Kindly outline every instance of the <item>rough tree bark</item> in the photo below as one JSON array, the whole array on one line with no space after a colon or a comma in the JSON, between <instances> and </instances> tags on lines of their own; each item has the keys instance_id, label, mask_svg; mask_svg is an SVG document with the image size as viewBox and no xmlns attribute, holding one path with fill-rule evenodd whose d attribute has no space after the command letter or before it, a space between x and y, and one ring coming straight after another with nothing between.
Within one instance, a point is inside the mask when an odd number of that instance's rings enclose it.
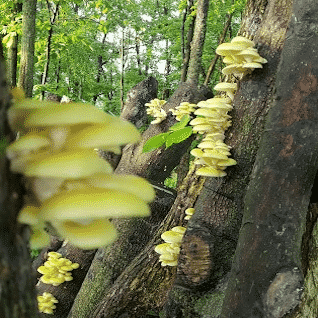
<instances>
[{"instance_id":1,"label":"rough tree bark","mask_svg":"<svg viewBox=\"0 0 318 318\"><path fill-rule=\"evenodd\" d=\"M18 86L24 90L27 97L32 97L33 83L34 46L35 40L35 28L36 6L37 0L25 0L23 3L23 14L22 35L21 56L19 76Z\"/></svg>"},{"instance_id":2,"label":"rough tree bark","mask_svg":"<svg viewBox=\"0 0 318 318\"><path fill-rule=\"evenodd\" d=\"M74 318L87 317L96 309L96 302L101 301L119 275L129 264L138 253L140 253L152 236L152 226L143 219L135 219L119 220L114 221L116 227L120 233L119 238L116 242L98 251L91 267L92 271L87 275L69 316ZM149 153L142 154L142 149L144 144L150 137L162 132L167 131L170 126L176 122L173 116L169 115L167 119L158 125L152 125L145 131L139 144L133 145L127 145L123 150L123 154L119 164L116 169L116 173L123 173L136 174L158 183L162 182L168 177L175 166L179 163L180 159L190 144L190 139L170 147L166 150L159 149ZM196 103L207 98L197 90L199 89L183 82L173 95L164 106L165 110L176 107L183 101L187 101ZM165 216L161 215L156 220L157 225Z\"/></svg>"},{"instance_id":3,"label":"rough tree bark","mask_svg":"<svg viewBox=\"0 0 318 318\"><path fill-rule=\"evenodd\" d=\"M185 82L187 77L188 68L189 64L190 56L191 43L193 38L194 29L195 21L195 17L191 17L191 21L189 24L187 33L186 42L185 41L184 37L185 23L188 15L189 17L193 10L193 0L189 0L188 3L187 9L185 10L183 19L181 32L182 44L182 56L183 62L181 70L181 82Z\"/></svg>"},{"instance_id":4,"label":"rough tree bark","mask_svg":"<svg viewBox=\"0 0 318 318\"><path fill-rule=\"evenodd\" d=\"M200 72L202 54L204 42L205 41L206 25L207 18L209 5L209 0L198 0L196 19L195 24L193 38L191 44L191 48L189 66L187 74L187 82L197 86Z\"/></svg>"},{"instance_id":5,"label":"rough tree bark","mask_svg":"<svg viewBox=\"0 0 318 318\"><path fill-rule=\"evenodd\" d=\"M15 87L17 83L17 72L18 50L18 40L19 38L17 33L15 33L12 37L12 41L10 45L7 49L7 73L8 83L9 87ZM18 13L22 12L22 3L15 3L12 9L12 16L11 20L15 20L14 19Z\"/></svg>"},{"instance_id":6,"label":"rough tree bark","mask_svg":"<svg viewBox=\"0 0 318 318\"><path fill-rule=\"evenodd\" d=\"M136 257L114 283L90 317L95 318L109 318L124 317L139 318L144 316L149 309L157 310L162 307L165 302L173 281L175 274L175 268L167 267L162 267L159 262L158 254L154 250L155 245L162 243L160 236L163 232L177 225L184 225L184 213L185 209L192 206L203 184L204 178L196 176L194 169L191 169L178 193L178 196L167 216L163 221L158 230L142 252Z\"/></svg>"},{"instance_id":7,"label":"rough tree bark","mask_svg":"<svg viewBox=\"0 0 318 318\"><path fill-rule=\"evenodd\" d=\"M4 150L8 143L12 141L14 137L10 132L6 118L6 112L10 103L10 98L6 80L4 61L1 43L0 44L0 143L0 317L7 318L22 318L37 317L37 307L35 294L34 279L31 274L31 264L29 251L27 248L27 243L29 236L29 232L28 227L18 225L16 221L17 215L23 203L23 190L21 187L21 181L19 175L12 175L9 169L9 163L5 155Z\"/></svg>"},{"instance_id":8,"label":"rough tree bark","mask_svg":"<svg viewBox=\"0 0 318 318\"><path fill-rule=\"evenodd\" d=\"M318 3L310 0L296 0L293 5L293 11L276 76L275 93L269 113L249 186L245 198L245 206L243 220L230 278L229 287L227 291L221 317L281 317L293 310L299 304L303 285L303 274L301 268L301 246L312 187L317 170L318 156L317 148L318 128L318 113L317 109L318 89L318 38L316 30L318 23Z\"/></svg>"},{"instance_id":9,"label":"rough tree bark","mask_svg":"<svg viewBox=\"0 0 318 318\"><path fill-rule=\"evenodd\" d=\"M237 161L237 165L227 169L228 176L218 181L214 178L208 178L195 205L196 212L190 221L185 234L178 265L176 282L170 294L166 307L166 317L178 317L181 313L186 317L200 316L216 317L220 314L232 259L237 242L243 209L243 200L256 156L260 137L263 131L265 117L271 105L271 99L276 72L290 15L291 2L272 1L267 3L270 14L263 16L267 1L248 1L242 28L238 34L244 33L253 39L257 45L260 55L266 58L268 62L262 70L254 71L252 75L244 77L240 84L233 103L232 120L232 126L227 132L226 143L233 147L231 151L233 158Z\"/></svg>"}]
</instances>

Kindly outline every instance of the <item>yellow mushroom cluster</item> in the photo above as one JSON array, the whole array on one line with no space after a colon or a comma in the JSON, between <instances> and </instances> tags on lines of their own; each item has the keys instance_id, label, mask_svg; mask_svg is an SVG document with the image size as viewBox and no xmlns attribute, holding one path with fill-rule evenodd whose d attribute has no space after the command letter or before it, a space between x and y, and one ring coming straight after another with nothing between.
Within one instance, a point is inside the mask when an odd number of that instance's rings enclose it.
<instances>
[{"instance_id":1,"label":"yellow mushroom cluster","mask_svg":"<svg viewBox=\"0 0 318 318\"><path fill-rule=\"evenodd\" d=\"M161 244L160 244L155 247L155 252L159 253L160 254L159 261L160 261L162 266L177 266L178 256L180 252L180 248L182 239L186 228L181 226L177 226L175 227L174 227L170 230L163 233L162 232L161 238L166 242Z\"/></svg>"},{"instance_id":2,"label":"yellow mushroom cluster","mask_svg":"<svg viewBox=\"0 0 318 318\"><path fill-rule=\"evenodd\" d=\"M166 112L162 109L162 106L167 102L164 100L154 99L144 105L148 106L147 107L147 111L146 109L147 114L151 115L151 116L155 117L155 120L151 121L151 124L158 124L162 122L167 116Z\"/></svg>"},{"instance_id":3,"label":"yellow mushroom cluster","mask_svg":"<svg viewBox=\"0 0 318 318\"><path fill-rule=\"evenodd\" d=\"M181 102L179 106L176 107L176 109L170 109L168 110L172 112L172 114L176 116L176 120L179 121L180 121L183 116L188 114L189 115L195 111L197 105L196 104L192 104L188 102Z\"/></svg>"},{"instance_id":4,"label":"yellow mushroom cluster","mask_svg":"<svg viewBox=\"0 0 318 318\"><path fill-rule=\"evenodd\" d=\"M53 312L56 307L55 304L59 302L58 301L51 293L45 292L41 295L37 296L38 306L39 311L46 314L54 314L54 312Z\"/></svg>"},{"instance_id":5,"label":"yellow mushroom cluster","mask_svg":"<svg viewBox=\"0 0 318 318\"><path fill-rule=\"evenodd\" d=\"M231 99L227 97L222 98L217 97L204 101L198 103L198 109L193 113L198 116L189 123L193 126L193 131L201 134L205 134L205 136L197 148L193 149L190 153L196 158L194 163L200 165L200 168L195 172L199 175L215 177L222 177L227 174L223 171L227 166L236 164L236 161L227 157L230 155L230 146L227 146L223 141L225 137L224 132L231 125L230 116L226 113L233 108L230 103Z\"/></svg>"},{"instance_id":6,"label":"yellow mushroom cluster","mask_svg":"<svg viewBox=\"0 0 318 318\"><path fill-rule=\"evenodd\" d=\"M254 42L242 36L238 36L233 38L230 43L223 43L216 48L216 53L223 56L223 61L227 66L221 70L224 75L233 75L239 77L240 79L246 74L251 72L257 68L262 68L262 64L267 63L267 60L259 55L256 48L254 48L255 44Z\"/></svg>"},{"instance_id":7,"label":"yellow mushroom cluster","mask_svg":"<svg viewBox=\"0 0 318 318\"><path fill-rule=\"evenodd\" d=\"M190 220L193 215L195 211L195 209L193 208L189 208L185 210L186 217L185 215L184 220L188 220L186 221Z\"/></svg>"},{"instance_id":8,"label":"yellow mushroom cluster","mask_svg":"<svg viewBox=\"0 0 318 318\"><path fill-rule=\"evenodd\" d=\"M11 171L24 174L29 195L23 208L18 217L19 222L29 224L32 230L30 244L32 248L41 248L49 243L49 236L44 229L48 223L52 225L61 237L70 241L70 243L83 249L94 249L114 241L116 237L116 230L108 218L127 217L141 217L150 215L148 203L154 199L155 193L151 185L145 179L135 176L114 174L110 164L97 155L96 148L108 151L120 151L120 146L140 140L140 135L137 129L130 123L113 116L107 114L91 105L82 103L67 103L62 104L46 101L42 102L24 98L16 93L14 105L8 110L8 117L11 128L19 133L19 138L8 147L6 153L11 162Z\"/></svg>"},{"instance_id":9,"label":"yellow mushroom cluster","mask_svg":"<svg viewBox=\"0 0 318 318\"><path fill-rule=\"evenodd\" d=\"M54 286L58 286L64 282L73 280L71 271L79 267L79 263L73 263L69 259L63 258L61 254L56 252L48 252L48 260L41 266L36 270L40 273L43 274L39 280L46 284L50 284Z\"/></svg>"}]
</instances>

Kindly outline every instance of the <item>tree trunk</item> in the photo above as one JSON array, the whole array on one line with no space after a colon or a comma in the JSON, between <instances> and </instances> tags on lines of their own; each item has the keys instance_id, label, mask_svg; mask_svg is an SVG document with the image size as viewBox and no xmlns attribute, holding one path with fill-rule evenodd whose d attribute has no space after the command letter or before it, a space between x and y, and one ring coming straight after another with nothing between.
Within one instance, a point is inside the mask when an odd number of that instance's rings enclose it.
<instances>
[{"instance_id":1,"label":"tree trunk","mask_svg":"<svg viewBox=\"0 0 318 318\"><path fill-rule=\"evenodd\" d=\"M182 44L182 54L183 62L181 72L181 82L185 82L186 81L189 63L190 57L191 43L193 38L194 28L196 18L195 17L191 17L191 22L188 29L186 43L184 43L184 31L187 14L189 17L193 10L192 8L193 6L193 0L189 0L187 9L184 15L184 19L183 20L181 34L183 46Z\"/></svg>"},{"instance_id":2,"label":"tree trunk","mask_svg":"<svg viewBox=\"0 0 318 318\"><path fill-rule=\"evenodd\" d=\"M136 218L124 220L118 219L114 221L116 228L120 234L118 240L112 244L102 249L99 249L92 264L91 271L87 276L79 293L69 316L78 318L90 316L97 305L109 291L112 285L124 269L128 266L135 256L140 253L151 238L153 234L153 226L158 224L164 217L161 212L159 217L156 209L152 209L155 213L156 223L150 223L143 219L136 219ZM173 146L164 151L161 149L149 153L141 154L142 148L146 140L159 132L167 131L170 126L175 123L175 119L171 116L159 125L152 125L144 132L141 143L134 145L127 145L123 150L123 154L120 162L116 169L116 173L121 173L136 174L158 183L162 182L170 174L173 169L179 162L182 155L188 148L191 141L189 140ZM196 103L200 100L207 99L197 91L199 90L188 84L182 83L175 93L164 106L166 110L173 108L179 105L181 101L187 101ZM92 277L97 278L92 281ZM159 185L161 189L164 187Z\"/></svg>"},{"instance_id":3,"label":"tree trunk","mask_svg":"<svg viewBox=\"0 0 318 318\"><path fill-rule=\"evenodd\" d=\"M36 10L36 6L37 0L25 0L23 3L23 12L22 35L21 57L20 66L18 86L24 90L27 97L32 97L33 83L33 67L35 35L35 26Z\"/></svg>"},{"instance_id":4,"label":"tree trunk","mask_svg":"<svg viewBox=\"0 0 318 318\"><path fill-rule=\"evenodd\" d=\"M193 39L191 43L191 49L189 65L187 77L187 82L197 86L198 83L200 71L202 53L205 37L206 27L206 23L209 6L209 0L198 0L196 19L194 31Z\"/></svg>"},{"instance_id":5,"label":"tree trunk","mask_svg":"<svg viewBox=\"0 0 318 318\"><path fill-rule=\"evenodd\" d=\"M121 58L121 69L120 86L120 94L121 110L123 109L124 105L124 78L125 60L125 48L124 44L125 38L124 28L122 31L122 35L121 52L120 60Z\"/></svg>"},{"instance_id":6,"label":"tree trunk","mask_svg":"<svg viewBox=\"0 0 318 318\"><path fill-rule=\"evenodd\" d=\"M7 318L22 318L37 317L37 308L34 283L35 279L31 274L31 264L29 251L26 245L29 237L29 231L28 227L19 225L16 221L17 215L23 203L23 191L21 187L21 180L20 176L12 175L9 169L9 163L5 155L5 148L14 138L9 129L6 117L6 113L10 103L10 99L8 89L6 85L6 77L2 47L0 42L0 83L2 83L0 87L0 134L1 138L0 147L0 274L0 317Z\"/></svg>"},{"instance_id":7,"label":"tree trunk","mask_svg":"<svg viewBox=\"0 0 318 318\"><path fill-rule=\"evenodd\" d=\"M244 215L228 288L221 317L227 318L234 317L281 317L293 310L299 303L303 285L303 274L301 268L301 244L306 222L306 218L312 187L317 170L318 153L316 149L316 141L318 137L317 120L318 116L317 105L318 91L317 87L318 67L318 35L312 30L317 24L318 5L314 2L306 0L294 1L293 12L276 76L275 93L272 107L269 113L251 179L245 199ZM312 18L308 19L308 13Z\"/></svg>"},{"instance_id":8,"label":"tree trunk","mask_svg":"<svg viewBox=\"0 0 318 318\"><path fill-rule=\"evenodd\" d=\"M50 60L51 44L53 32L53 27L55 23L56 19L59 9L59 3L57 3L55 9L53 13L53 17L51 18L50 19L50 28L48 34L47 42L46 55L46 60L43 73L41 84L44 85L47 83L48 76L49 70ZM42 90L41 97L42 101L44 98L45 92L46 91ZM50 6L48 1L47 0L47 4L49 15L50 13Z\"/></svg>"},{"instance_id":9,"label":"tree trunk","mask_svg":"<svg viewBox=\"0 0 318 318\"><path fill-rule=\"evenodd\" d=\"M161 224L159 229L145 248L130 264L122 274L118 278L113 285L107 292L93 314L89 317L96 318L100 318L105 317L109 318L124 317L139 318L144 316L149 309L156 310L162 307L165 302L176 272L174 267L161 267L158 255L154 250L155 245L162 243L160 236L162 233L175 226L182 225L184 216L185 209L192 206L203 184L203 179L197 176L192 168L179 191L178 196L168 215Z\"/></svg>"},{"instance_id":10,"label":"tree trunk","mask_svg":"<svg viewBox=\"0 0 318 318\"><path fill-rule=\"evenodd\" d=\"M218 53L217 55L216 53L212 61L211 62L206 75L205 77L204 84L206 86L208 86L210 78L214 71L219 57ZM230 14L224 26L223 31L220 37L218 42L219 44L223 43L226 36L227 32L228 29L231 24L232 16L232 14Z\"/></svg>"},{"instance_id":11,"label":"tree trunk","mask_svg":"<svg viewBox=\"0 0 318 318\"><path fill-rule=\"evenodd\" d=\"M240 34L244 32L253 34L253 39L258 47L259 54L267 59L268 63L260 70L255 70L252 75L246 76L241 81L233 102L232 125L226 133L227 137L225 142L232 147L232 157L237 161L237 165L227 169L227 176L221 179L213 178L207 178L202 191L194 207L196 212L189 222L181 248L175 284L170 293L166 308L166 318L178 317L178 313L182 312L185 317L218 317L221 310L233 255L236 247L243 210L243 200L256 156L265 121L265 117L270 107L276 71L291 12L290 9L291 3L285 3L280 7L281 1L273 1L268 3L267 10L271 8L271 14L263 17L262 11L267 1L255 3L251 0L247 5L246 14ZM258 22L257 29L254 21ZM274 25L272 21L277 21Z\"/></svg>"},{"instance_id":12,"label":"tree trunk","mask_svg":"<svg viewBox=\"0 0 318 318\"><path fill-rule=\"evenodd\" d=\"M17 70L18 50L18 34L14 34L16 35L12 35L12 40L11 44L8 48L7 64L7 68L8 72L7 73L8 83L11 88L15 87L17 83Z\"/></svg>"}]
</instances>

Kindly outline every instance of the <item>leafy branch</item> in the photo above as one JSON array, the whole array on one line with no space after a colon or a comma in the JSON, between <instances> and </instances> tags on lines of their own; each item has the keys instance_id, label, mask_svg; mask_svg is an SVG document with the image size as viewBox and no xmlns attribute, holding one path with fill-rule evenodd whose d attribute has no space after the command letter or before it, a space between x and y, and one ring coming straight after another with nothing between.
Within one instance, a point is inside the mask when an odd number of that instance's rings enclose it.
<instances>
[{"instance_id":1,"label":"leafy branch","mask_svg":"<svg viewBox=\"0 0 318 318\"><path fill-rule=\"evenodd\" d=\"M144 145L143 149L143 153L150 152L160 147L165 144L166 148L168 148L174 144L180 143L185 140L192 135L193 131L191 126L187 126L191 118L189 115L184 115L179 122L170 127L168 132L162 133L154 136L147 141Z\"/></svg>"}]
</instances>

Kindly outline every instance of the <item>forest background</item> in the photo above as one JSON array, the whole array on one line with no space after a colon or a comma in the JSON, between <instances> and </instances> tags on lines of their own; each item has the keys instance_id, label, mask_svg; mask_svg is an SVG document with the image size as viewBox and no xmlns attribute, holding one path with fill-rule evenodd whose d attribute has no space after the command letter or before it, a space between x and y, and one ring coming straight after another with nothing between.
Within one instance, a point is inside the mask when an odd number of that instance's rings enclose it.
<instances>
[{"instance_id":1,"label":"forest background","mask_svg":"<svg viewBox=\"0 0 318 318\"><path fill-rule=\"evenodd\" d=\"M115 2L98 0L94 1L48 1L40 0L37 5L34 62L34 98L40 98L43 91L67 96L74 101L85 101L95 104L100 108L118 116L128 90L147 77L152 76L158 80L160 98L165 99L174 91L181 79L182 65L188 51L187 34L193 32L196 9L196 5L194 1L137 1L120 0ZM200 83L203 83L228 15L233 13L227 39L236 34L241 22L241 15L246 0L235 1L229 0L210 1L207 31L203 53ZM19 59L21 52L22 14L21 8L16 1L0 1L0 18L3 26L1 32L6 54L17 46L18 57L17 64L19 70ZM211 78L211 87L219 81L219 75L216 71ZM18 75L11 74L13 87Z\"/></svg>"},{"instance_id":2,"label":"forest background","mask_svg":"<svg viewBox=\"0 0 318 318\"><path fill-rule=\"evenodd\" d=\"M317 232L317 202L311 191L315 194L318 154L315 142L318 138L317 121L317 59L318 45L317 28L318 6L314 0L304 0L194 1L45 1L25 0L29 10L25 20L35 18L35 33L23 32L28 41L35 40L34 51L29 51L29 60L23 60L22 1L0 1L1 36L5 55L0 54L0 82L5 83L3 61L6 59L8 86L23 86L28 97L39 99L52 98L51 94L66 95L72 100L92 103L105 111L129 120L137 105L145 113L144 104L155 96L168 101L164 109L174 108L184 101L197 102L213 97L213 86L224 79L221 72L223 66L215 52L217 46L239 34L255 40L259 53L269 61L263 68L245 76L240 82L233 103L232 126L227 133L227 142L232 147L231 154L239 164L229 169L225 178L203 178L195 175L195 168L189 169L189 153L194 136L165 150L161 149L145 154L141 148L150 137L169 130L176 120L171 115L159 125L148 125L151 119L143 117L138 127L143 134L140 144L125 147L121 158L111 158L117 172L138 174L158 185L165 200L165 210L158 191L150 220L113 220L119 232L119 240L109 246L92 251L83 251L55 239L49 248L81 263L81 269L74 273L74 280L61 288L38 283L37 292L49 291L57 295L59 302L55 317L148 317L278 317L318 317ZM32 275L24 228L16 226L16 216L22 203L21 179L9 172L8 163L2 153L0 164L0 248L1 280L0 317L36 317L35 278L36 269L46 258L47 248L33 262ZM195 206L196 212L187 225L177 268L162 268L153 247L161 242L160 235L169 228L182 224L185 208ZM11 100L4 84L0 88L0 129L5 141L13 138L4 120ZM179 181L177 191L165 188L163 183L177 165ZM148 84L147 101L140 97L139 91L144 83ZM158 82L158 89L151 90L155 77ZM176 182L165 183L175 188Z\"/></svg>"}]
</instances>

